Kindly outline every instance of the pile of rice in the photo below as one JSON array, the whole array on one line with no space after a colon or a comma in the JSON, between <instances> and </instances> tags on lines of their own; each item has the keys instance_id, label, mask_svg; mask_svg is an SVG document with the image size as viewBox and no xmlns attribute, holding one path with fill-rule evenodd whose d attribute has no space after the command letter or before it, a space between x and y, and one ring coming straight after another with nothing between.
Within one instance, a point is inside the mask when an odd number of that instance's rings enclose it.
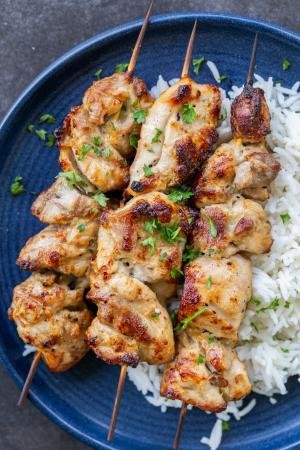
<instances>
[{"instance_id":1,"label":"pile of rice","mask_svg":"<svg viewBox=\"0 0 300 450\"><path fill-rule=\"evenodd\" d=\"M271 196L264 206L272 227L273 245L270 254L253 257L253 299L249 304L246 314L240 329L240 341L238 349L239 358L246 364L254 392L269 396L271 405L277 402L273 394L287 394L286 384L289 377L295 375L300 376L300 237L299 229L300 217L300 126L300 82L295 83L290 89L282 87L279 83L275 84L271 76L267 81L255 74L255 87L263 88L271 114L271 134L268 138L268 144L281 162L281 171L271 187ZM159 393L161 378L164 366L151 366L142 362L137 368L128 368L128 376L149 403L160 408L163 413L170 407L181 408L181 401L174 401L161 397ZM253 399L244 406L243 401L230 402L226 411L216 414L216 421L211 431L210 437L202 437L201 442L209 446L211 450L215 450L219 447L222 437L222 423L230 420L232 415L237 421L254 409L256 401ZM221 89L223 116L226 116L219 129L220 142L231 139L230 122L230 102L241 92L242 87L233 86L231 91L227 93ZM177 78L166 82L160 75L157 84L150 90L155 99L166 89L177 81ZM212 61L206 63L217 82L221 81L217 67ZM23 356L35 351L34 347L26 345ZM288 213L290 219L284 224L280 215Z\"/></svg>"},{"instance_id":2,"label":"pile of rice","mask_svg":"<svg viewBox=\"0 0 300 450\"><path fill-rule=\"evenodd\" d=\"M271 397L269 402L273 405L276 401L273 394L287 394L286 384L289 377L295 375L300 376L300 237L299 229L300 215L300 103L299 81L289 89L283 87L278 83L274 83L271 77L267 80L255 74L255 86L264 90L271 115L271 134L268 138L268 144L276 155L281 164L281 171L271 187L271 195L264 207L272 226L273 245L270 254L253 257L253 299L249 304L246 314L240 329L240 342L237 350L240 358L246 364L254 392ZM160 397L159 392L163 366L151 366L142 362L136 369L128 368L128 377L152 405L159 407L163 413L169 407L181 407L181 402L170 400ZM219 447L222 437L222 421L229 421L231 416L238 420L251 411L256 402L254 398L243 407L243 401L231 402L225 412L216 415L216 421L209 437L202 437L201 442L214 450ZM241 92L242 87L233 86L231 91L227 93L221 89L223 116L227 116L219 128L220 142L231 139L230 122L230 102ZM155 98L177 80L170 80L168 84L160 75L157 84L150 91ZM213 62L208 61L207 65L218 83L220 76L218 70ZM280 215L288 213L290 219L284 223Z\"/></svg>"}]
</instances>

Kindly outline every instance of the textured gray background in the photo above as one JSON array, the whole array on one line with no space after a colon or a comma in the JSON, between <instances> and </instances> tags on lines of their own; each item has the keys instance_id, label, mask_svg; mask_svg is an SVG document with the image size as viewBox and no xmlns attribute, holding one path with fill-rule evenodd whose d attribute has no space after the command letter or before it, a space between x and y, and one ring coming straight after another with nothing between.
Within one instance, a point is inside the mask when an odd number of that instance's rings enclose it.
<instances>
[{"instance_id":1,"label":"textured gray background","mask_svg":"<svg viewBox=\"0 0 300 450\"><path fill-rule=\"evenodd\" d=\"M4 114L22 90L39 72L67 50L97 33L123 22L143 17L149 0L11 0L0 0L0 99L0 118ZM63 432L40 413L28 402L22 411L15 407L19 391L0 366L0 450L83 450L88 448ZM275 22L288 27L296 31L300 31L300 24L297 8L300 4L300 0L217 0L213 2L208 0L155 0L155 14L174 11L191 11L230 12Z\"/></svg>"}]
</instances>

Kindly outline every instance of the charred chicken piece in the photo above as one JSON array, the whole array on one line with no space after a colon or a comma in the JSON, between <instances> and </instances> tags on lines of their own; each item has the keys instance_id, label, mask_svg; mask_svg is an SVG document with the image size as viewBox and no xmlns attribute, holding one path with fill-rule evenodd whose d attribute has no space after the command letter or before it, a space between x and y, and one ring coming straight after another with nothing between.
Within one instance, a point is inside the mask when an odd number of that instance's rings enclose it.
<instances>
[{"instance_id":1,"label":"charred chicken piece","mask_svg":"<svg viewBox=\"0 0 300 450\"><path fill-rule=\"evenodd\" d=\"M90 197L81 193L75 188L69 186L67 180L59 176L56 181L46 190L41 193L34 202L31 209L32 214L38 218L41 222L49 224L68 224L75 218L95 219L100 213L101 209L97 201Z\"/></svg>"},{"instance_id":2,"label":"charred chicken piece","mask_svg":"<svg viewBox=\"0 0 300 450\"><path fill-rule=\"evenodd\" d=\"M224 203L228 201L232 195L239 193L248 198L261 201L268 199L269 195L268 188L270 184L276 177L280 169L280 165L273 154L269 153L265 146L264 142L257 144L243 144L240 138L221 145L209 159L201 170L195 186L195 203L199 208L203 206L218 203Z\"/></svg>"},{"instance_id":3,"label":"charred chicken piece","mask_svg":"<svg viewBox=\"0 0 300 450\"><path fill-rule=\"evenodd\" d=\"M199 218L195 223L192 233L191 241L195 249L202 252L207 255L228 257L239 252L246 252L250 254L260 254L269 252L272 244L271 231L271 226L265 213L261 205L256 202L238 196L233 198L227 204L211 205L201 209Z\"/></svg>"},{"instance_id":4,"label":"charred chicken piece","mask_svg":"<svg viewBox=\"0 0 300 450\"><path fill-rule=\"evenodd\" d=\"M165 190L174 185L183 183L194 175L200 166L208 157L217 139L217 127L221 103L219 89L212 85L202 85L195 82L186 76L166 90L154 103L143 126L136 156L130 170L130 185L127 192L133 196L155 190Z\"/></svg>"},{"instance_id":5,"label":"charred chicken piece","mask_svg":"<svg viewBox=\"0 0 300 450\"><path fill-rule=\"evenodd\" d=\"M182 296L178 313L178 320L181 322L204 308L204 311L189 323L189 329L199 332L205 329L219 338L223 338L231 342L236 343L238 336L238 330L246 309L246 306L251 297L252 287L252 269L250 260L239 255L235 255L228 258L223 258L219 259L205 256L196 259L185 267L185 279Z\"/></svg>"},{"instance_id":6,"label":"charred chicken piece","mask_svg":"<svg viewBox=\"0 0 300 450\"><path fill-rule=\"evenodd\" d=\"M85 333L92 320L92 315L84 301L84 292L88 285L86 279L75 279L71 277L50 272L32 274L28 279L15 287L12 304L8 311L10 319L15 321L20 338L26 343L35 346L42 356L49 369L55 372L65 371L75 365L88 351L88 347L85 341Z\"/></svg>"},{"instance_id":7,"label":"charred chicken piece","mask_svg":"<svg viewBox=\"0 0 300 450\"><path fill-rule=\"evenodd\" d=\"M163 193L150 193L131 200L124 207L117 210L103 213L98 238L98 252L91 271L91 290L87 296L98 306L98 313L87 333L89 344L98 356L109 363L137 365L139 361L146 361L151 364L165 363L174 357L174 343L172 325L167 312L162 303L174 294L176 287L176 276L181 266L182 254L189 225L188 220L189 214L186 208L175 205Z\"/></svg>"},{"instance_id":8,"label":"charred chicken piece","mask_svg":"<svg viewBox=\"0 0 300 450\"><path fill-rule=\"evenodd\" d=\"M251 387L246 370L243 363L239 360L237 355L231 344L216 338L207 332L201 332L188 330L178 335L176 356L175 360L168 365L164 373L161 385L161 395L168 398L181 400L205 411L220 412L226 409L228 401L238 400L248 395L251 391Z\"/></svg>"},{"instance_id":9,"label":"charred chicken piece","mask_svg":"<svg viewBox=\"0 0 300 450\"><path fill-rule=\"evenodd\" d=\"M81 219L75 218L69 225L50 225L28 240L18 256L17 263L21 269L29 271L38 271L46 269L52 270L66 274L71 274L78 277L83 276L89 268L91 258L96 254L96 245L98 226L98 222L94 220Z\"/></svg>"},{"instance_id":10,"label":"charred chicken piece","mask_svg":"<svg viewBox=\"0 0 300 450\"><path fill-rule=\"evenodd\" d=\"M141 122L136 115L136 111L146 114L152 103L152 99L143 81L129 73L116 73L111 76L97 81L87 90L84 96L82 105L72 109L65 119L61 128L57 133L57 142L60 152L60 165L64 171L80 171L93 185L104 192L121 189L127 185L129 177L129 160L133 156L134 150L130 136L139 137Z\"/></svg>"}]
</instances>

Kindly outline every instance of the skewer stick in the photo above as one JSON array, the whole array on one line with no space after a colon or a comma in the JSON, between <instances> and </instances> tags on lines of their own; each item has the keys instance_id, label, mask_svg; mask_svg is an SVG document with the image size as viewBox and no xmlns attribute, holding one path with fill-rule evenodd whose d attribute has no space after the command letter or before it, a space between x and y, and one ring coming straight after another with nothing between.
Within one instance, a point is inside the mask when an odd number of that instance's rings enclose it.
<instances>
[{"instance_id":1,"label":"skewer stick","mask_svg":"<svg viewBox=\"0 0 300 450\"><path fill-rule=\"evenodd\" d=\"M181 436L184 423L184 421L187 411L187 405L184 401L182 404L182 405L178 422L177 427L176 434L173 443L173 448L174 450L178 450Z\"/></svg>"},{"instance_id":2,"label":"skewer stick","mask_svg":"<svg viewBox=\"0 0 300 450\"><path fill-rule=\"evenodd\" d=\"M181 78L188 76L190 63L191 61L192 54L194 43L196 33L197 21L197 19L194 23L194 24L190 37L188 45L186 52L184 63L181 75Z\"/></svg>"},{"instance_id":3,"label":"skewer stick","mask_svg":"<svg viewBox=\"0 0 300 450\"><path fill-rule=\"evenodd\" d=\"M150 4L146 15L143 24L136 42L134 47L130 61L128 67L127 72L130 73L134 71L137 60L139 55L143 40L149 21L153 5L154 0L152 0Z\"/></svg>"},{"instance_id":4,"label":"skewer stick","mask_svg":"<svg viewBox=\"0 0 300 450\"><path fill-rule=\"evenodd\" d=\"M118 384L117 391L114 404L111 420L108 433L107 440L111 441L114 437L114 435L116 424L117 419L122 395L126 377L127 369L127 365L122 365L121 368Z\"/></svg>"},{"instance_id":5,"label":"skewer stick","mask_svg":"<svg viewBox=\"0 0 300 450\"><path fill-rule=\"evenodd\" d=\"M246 81L246 85L253 85L253 78L256 62L256 57L258 38L258 33L256 33L252 49L252 52L249 67Z\"/></svg>"},{"instance_id":6,"label":"skewer stick","mask_svg":"<svg viewBox=\"0 0 300 450\"><path fill-rule=\"evenodd\" d=\"M30 390L31 383L37 369L42 356L40 352L36 352L31 364L31 366L24 384L18 401L17 404L18 407L22 406L28 394L29 388Z\"/></svg>"}]
</instances>

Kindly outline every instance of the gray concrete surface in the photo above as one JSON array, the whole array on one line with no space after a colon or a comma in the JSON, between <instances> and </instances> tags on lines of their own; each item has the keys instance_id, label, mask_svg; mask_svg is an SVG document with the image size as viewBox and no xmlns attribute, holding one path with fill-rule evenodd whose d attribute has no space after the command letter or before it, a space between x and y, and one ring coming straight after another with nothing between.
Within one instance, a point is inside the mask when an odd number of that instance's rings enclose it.
<instances>
[{"instance_id":1,"label":"gray concrete surface","mask_svg":"<svg viewBox=\"0 0 300 450\"><path fill-rule=\"evenodd\" d=\"M142 17L150 0L12 0L0 0L0 119L22 90L39 72L72 46L99 32L121 23ZM46 418L28 402L23 410L17 410L15 406L19 393L17 388L0 366L0 450L83 450L88 448L63 432ZM230 12L275 22L300 32L300 24L298 10L300 0L214 0L156 0L155 14L173 11L193 11Z\"/></svg>"}]
</instances>

